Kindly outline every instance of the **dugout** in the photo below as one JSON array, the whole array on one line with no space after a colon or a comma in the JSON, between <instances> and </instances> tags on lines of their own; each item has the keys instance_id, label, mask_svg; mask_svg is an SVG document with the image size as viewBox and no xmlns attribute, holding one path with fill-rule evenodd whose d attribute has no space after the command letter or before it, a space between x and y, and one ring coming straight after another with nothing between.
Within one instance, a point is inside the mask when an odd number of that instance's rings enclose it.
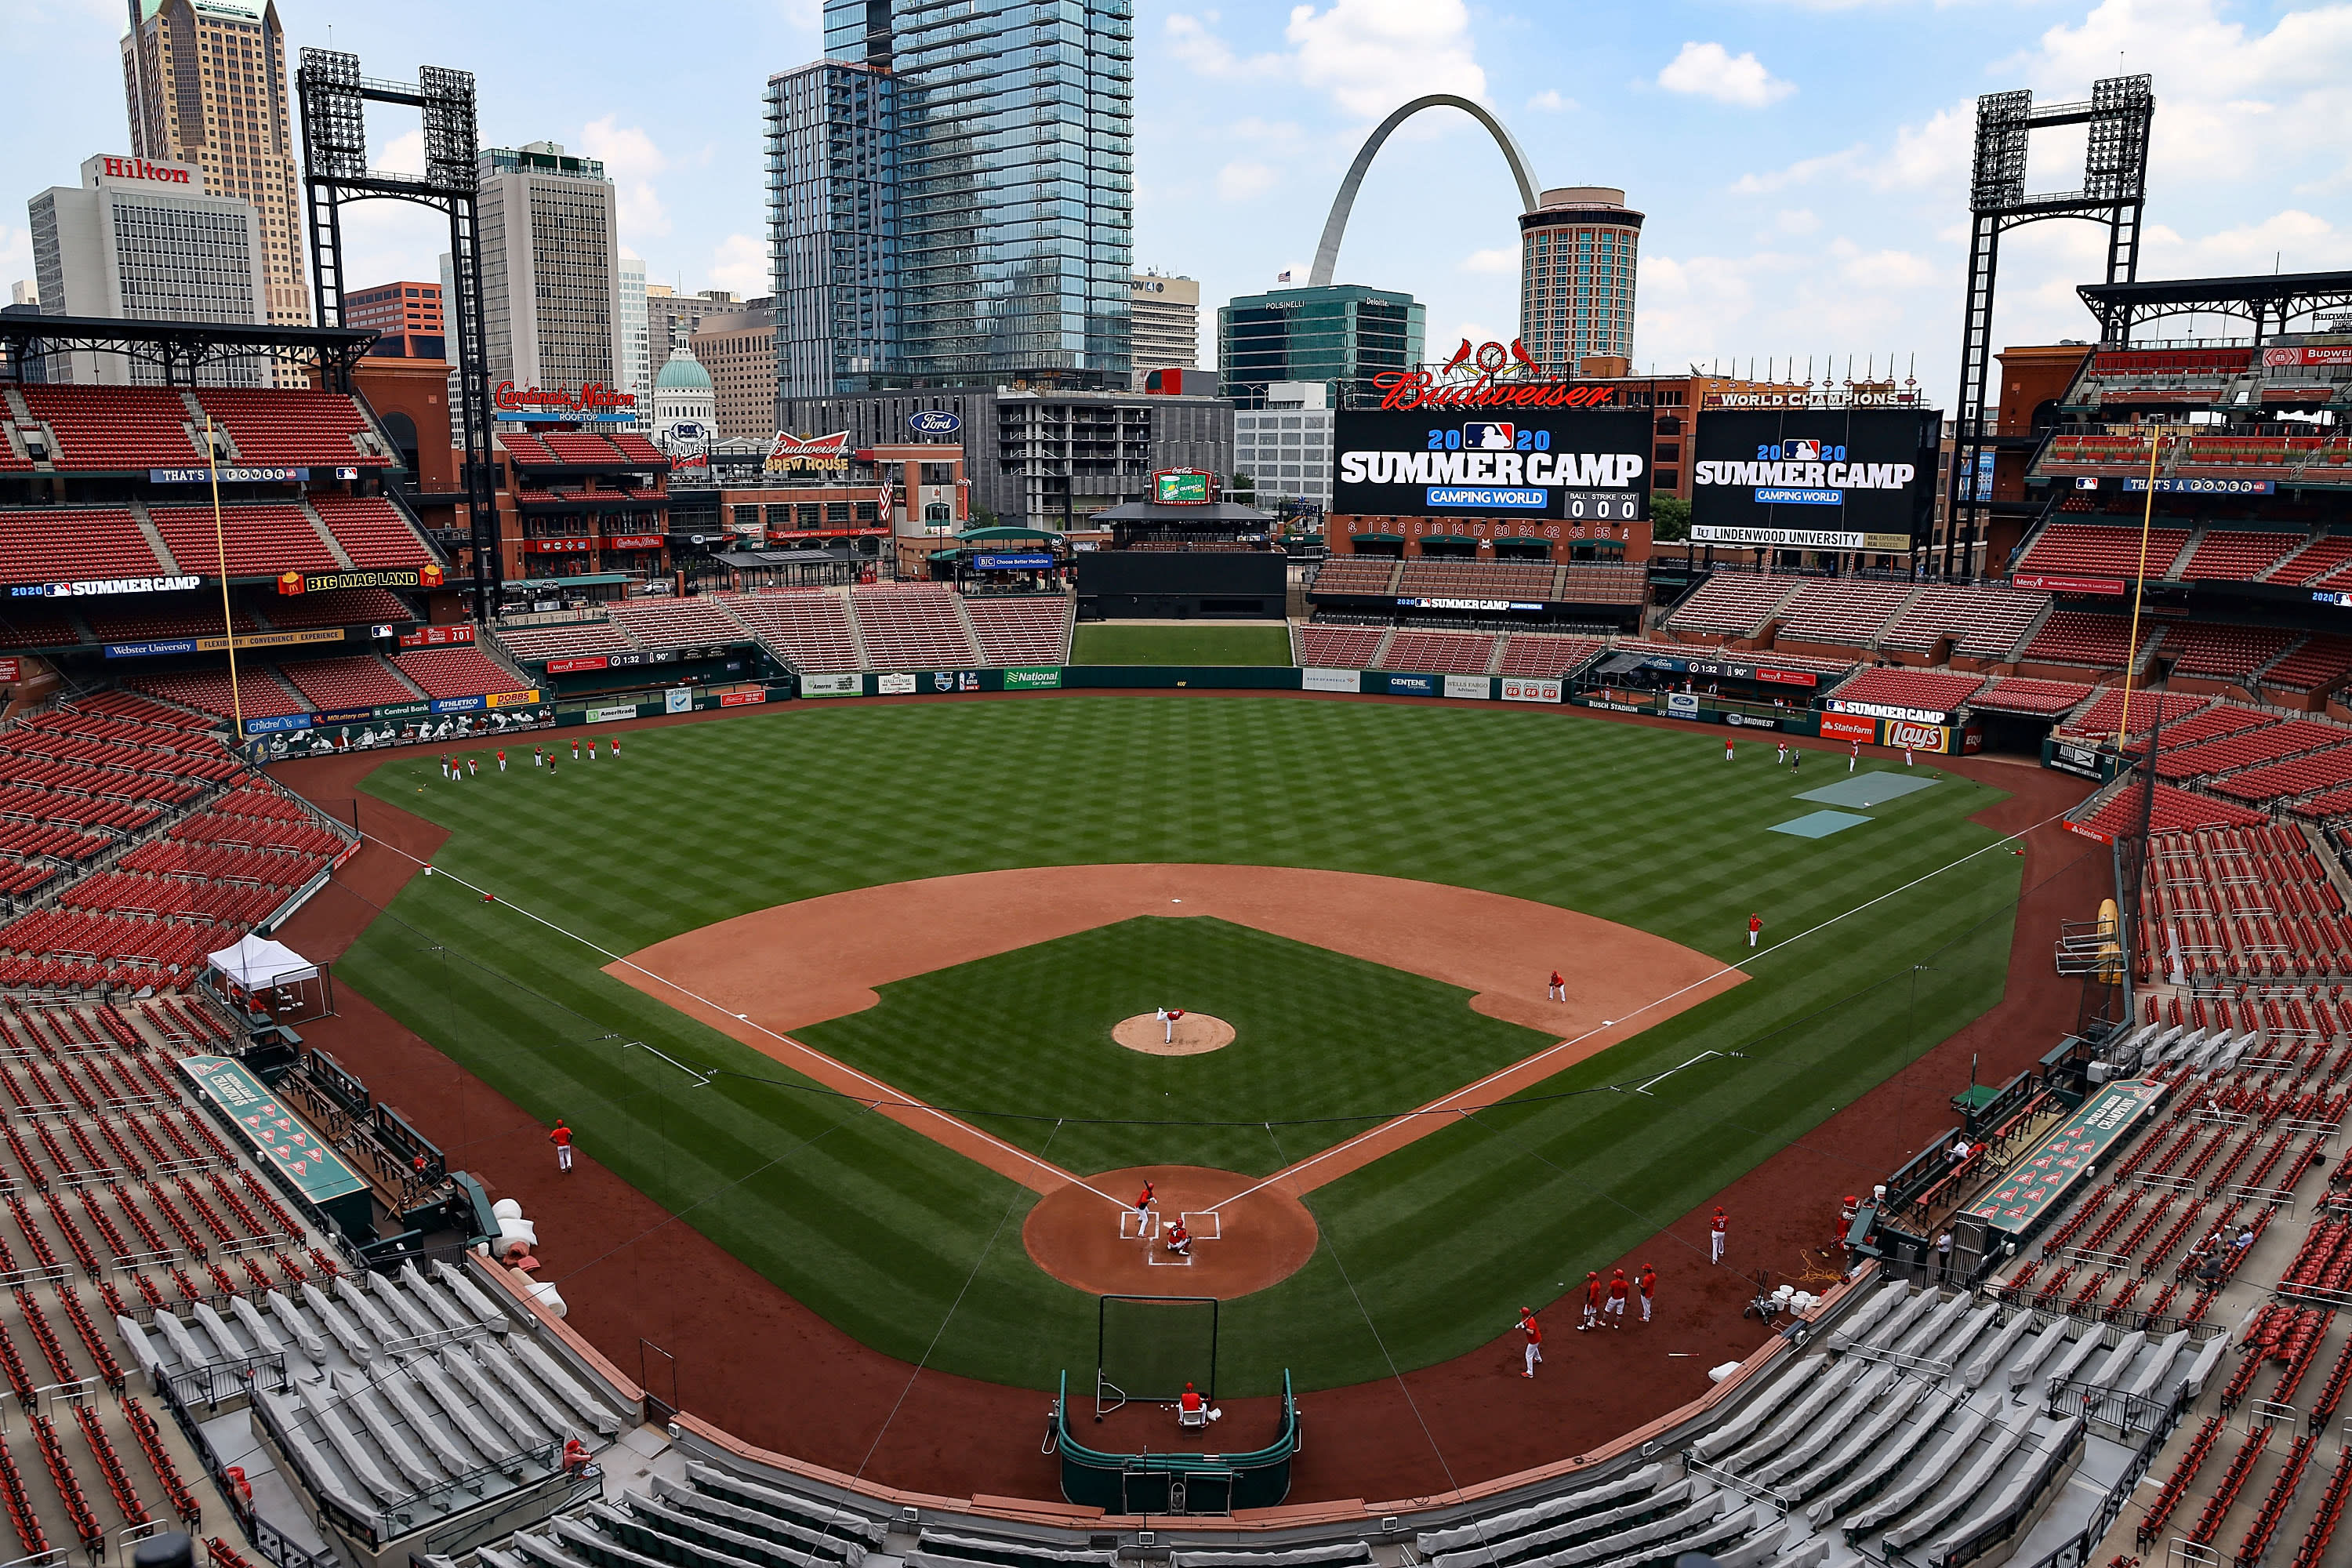
<instances>
[{"instance_id":1,"label":"dugout","mask_svg":"<svg viewBox=\"0 0 2352 1568\"><path fill-rule=\"evenodd\" d=\"M1096 551L1075 555L1078 617L1087 620L1155 619L1285 619L1288 556L1277 551L1225 549L1196 551Z\"/></svg>"}]
</instances>

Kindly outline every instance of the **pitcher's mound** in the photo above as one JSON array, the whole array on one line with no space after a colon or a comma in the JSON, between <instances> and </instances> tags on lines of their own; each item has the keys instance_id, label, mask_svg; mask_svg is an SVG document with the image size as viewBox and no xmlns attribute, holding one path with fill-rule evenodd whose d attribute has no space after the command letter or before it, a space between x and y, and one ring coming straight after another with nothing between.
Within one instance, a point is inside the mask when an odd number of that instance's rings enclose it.
<instances>
[{"instance_id":1,"label":"pitcher's mound","mask_svg":"<svg viewBox=\"0 0 2352 1568\"><path fill-rule=\"evenodd\" d=\"M1120 1021L1112 1030L1115 1042L1127 1049L1157 1056L1181 1057L1206 1053L1223 1047L1234 1040L1236 1032L1231 1024L1209 1015L1188 1012L1174 1021L1171 1042L1169 1026L1155 1014L1135 1016Z\"/></svg>"},{"instance_id":2,"label":"pitcher's mound","mask_svg":"<svg viewBox=\"0 0 2352 1568\"><path fill-rule=\"evenodd\" d=\"M1313 1216L1294 1195L1245 1174L1201 1167L1162 1165L1118 1169L1068 1184L1038 1201L1024 1225L1024 1242L1034 1262L1056 1279L1089 1294L1237 1297L1276 1284L1304 1266L1317 1248L1318 1235ZM1181 1258L1167 1249L1167 1226L1181 1218L1194 1238L1189 1258ZM1148 1179L1157 1187L1152 1213L1141 1217L1128 1205Z\"/></svg>"}]
</instances>

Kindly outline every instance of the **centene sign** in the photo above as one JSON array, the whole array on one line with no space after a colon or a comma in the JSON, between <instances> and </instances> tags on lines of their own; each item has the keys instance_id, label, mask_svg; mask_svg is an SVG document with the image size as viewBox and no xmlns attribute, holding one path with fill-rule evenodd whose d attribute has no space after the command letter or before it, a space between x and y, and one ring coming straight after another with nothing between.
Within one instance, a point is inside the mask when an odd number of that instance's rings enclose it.
<instances>
[{"instance_id":1,"label":"centene sign","mask_svg":"<svg viewBox=\"0 0 2352 1568\"><path fill-rule=\"evenodd\" d=\"M192 183L191 171L184 165L159 164L136 157L118 157L109 155L100 159L102 173L106 177L137 179L185 185Z\"/></svg>"}]
</instances>

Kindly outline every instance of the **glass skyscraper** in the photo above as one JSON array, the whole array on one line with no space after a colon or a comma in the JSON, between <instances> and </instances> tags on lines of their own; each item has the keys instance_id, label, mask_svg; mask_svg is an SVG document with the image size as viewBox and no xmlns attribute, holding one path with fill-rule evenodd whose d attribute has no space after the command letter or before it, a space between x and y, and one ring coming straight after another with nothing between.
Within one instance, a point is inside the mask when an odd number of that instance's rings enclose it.
<instances>
[{"instance_id":1,"label":"glass skyscraper","mask_svg":"<svg viewBox=\"0 0 2352 1568\"><path fill-rule=\"evenodd\" d=\"M1374 379L1381 371L1410 369L1423 358L1426 308L1408 294L1352 285L1284 288L1263 294L1235 297L1218 311L1219 394L1250 409L1265 406L1269 386L1282 383L1318 383L1329 389L1334 407L1367 405L1378 397Z\"/></svg>"},{"instance_id":2,"label":"glass skyscraper","mask_svg":"<svg viewBox=\"0 0 2352 1568\"><path fill-rule=\"evenodd\" d=\"M835 386L800 387L787 333L779 332L784 381L803 395L890 386L982 384L1018 380L1072 387L1126 387L1132 373L1129 307L1132 253L1132 0L826 0L825 58L885 75L889 100L826 90L771 95L770 195L779 307L790 311L793 255L822 257L838 272L844 255L885 254L882 342L835 354ZM795 152L866 129L883 137L887 197L860 204L805 184L821 174Z\"/></svg>"}]
</instances>

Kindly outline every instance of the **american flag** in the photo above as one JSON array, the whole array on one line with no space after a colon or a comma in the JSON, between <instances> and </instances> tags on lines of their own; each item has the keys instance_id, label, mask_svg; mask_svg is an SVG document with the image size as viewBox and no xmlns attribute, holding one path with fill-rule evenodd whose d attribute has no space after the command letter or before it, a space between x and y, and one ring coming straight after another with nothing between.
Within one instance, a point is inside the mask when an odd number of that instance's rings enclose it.
<instances>
[{"instance_id":1,"label":"american flag","mask_svg":"<svg viewBox=\"0 0 2352 1568\"><path fill-rule=\"evenodd\" d=\"M1292 272L1287 268L1278 274L1277 282L1287 283L1292 280Z\"/></svg>"}]
</instances>

